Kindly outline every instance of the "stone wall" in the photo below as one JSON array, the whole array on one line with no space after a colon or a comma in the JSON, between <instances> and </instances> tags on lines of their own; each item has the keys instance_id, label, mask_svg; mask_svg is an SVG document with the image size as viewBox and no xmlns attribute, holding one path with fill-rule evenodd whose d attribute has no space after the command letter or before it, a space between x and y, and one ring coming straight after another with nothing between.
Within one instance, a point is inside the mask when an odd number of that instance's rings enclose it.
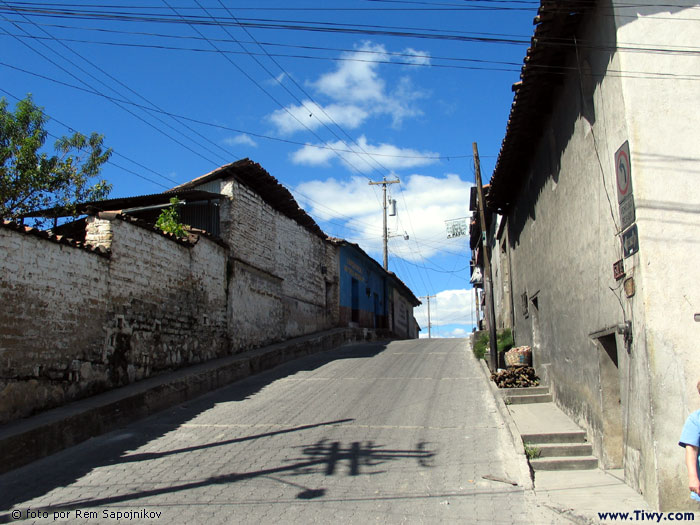
<instances>
[{"instance_id":1,"label":"stone wall","mask_svg":"<svg viewBox=\"0 0 700 525\"><path fill-rule=\"evenodd\" d=\"M110 251L98 251L79 245L62 243L60 237L39 236L22 227L0 226L0 301L4 307L0 310L0 423L21 417L167 370L225 355L229 352L226 324L226 248L203 237L187 242L178 242L157 232L117 218L106 220L91 218L87 234L88 242L94 241Z\"/></svg>"},{"instance_id":2,"label":"stone wall","mask_svg":"<svg viewBox=\"0 0 700 525\"><path fill-rule=\"evenodd\" d=\"M272 207L255 192L235 179L222 180L221 192L233 198L221 209L223 234L232 251L229 322L231 327L231 344L234 349L261 345L323 330L337 325L337 270L335 247Z\"/></svg>"}]
</instances>

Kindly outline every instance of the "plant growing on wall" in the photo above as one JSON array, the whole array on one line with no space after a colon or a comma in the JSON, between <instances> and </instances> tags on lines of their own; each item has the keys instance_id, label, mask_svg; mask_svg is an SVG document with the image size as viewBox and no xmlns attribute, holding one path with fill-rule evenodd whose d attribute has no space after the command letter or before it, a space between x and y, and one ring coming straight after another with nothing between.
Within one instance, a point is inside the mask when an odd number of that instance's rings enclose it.
<instances>
[{"instance_id":1,"label":"plant growing on wall","mask_svg":"<svg viewBox=\"0 0 700 525\"><path fill-rule=\"evenodd\" d=\"M167 233L172 233L178 237L183 238L187 236L185 229L186 225L181 222L179 216L177 209L182 203L177 197L172 197L170 200L170 206L162 210L156 222L156 227Z\"/></svg>"},{"instance_id":2,"label":"plant growing on wall","mask_svg":"<svg viewBox=\"0 0 700 525\"><path fill-rule=\"evenodd\" d=\"M99 175L101 167L110 157L112 150L103 148L103 135L93 133L88 137L79 133L58 138L54 145L56 154L52 156L43 150L48 134L45 128L48 120L41 107L34 104L29 94L25 99L18 102L14 112L10 111L6 99L0 98L0 218L16 219L29 212L52 207L65 207L70 214L76 203L105 199L112 187L104 180L90 181ZM36 220L38 226L42 220Z\"/></svg>"}]
</instances>

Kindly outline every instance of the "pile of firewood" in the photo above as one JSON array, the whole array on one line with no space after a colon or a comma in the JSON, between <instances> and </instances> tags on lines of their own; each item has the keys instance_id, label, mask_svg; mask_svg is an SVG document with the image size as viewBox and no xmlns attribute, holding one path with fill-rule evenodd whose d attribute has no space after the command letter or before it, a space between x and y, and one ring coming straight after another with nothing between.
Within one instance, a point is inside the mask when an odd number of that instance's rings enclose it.
<instances>
[{"instance_id":1,"label":"pile of firewood","mask_svg":"<svg viewBox=\"0 0 700 525\"><path fill-rule=\"evenodd\" d=\"M491 374L491 380L495 382L499 388L518 388L535 386L539 386L539 378L536 376L534 368L530 367L513 367Z\"/></svg>"}]
</instances>

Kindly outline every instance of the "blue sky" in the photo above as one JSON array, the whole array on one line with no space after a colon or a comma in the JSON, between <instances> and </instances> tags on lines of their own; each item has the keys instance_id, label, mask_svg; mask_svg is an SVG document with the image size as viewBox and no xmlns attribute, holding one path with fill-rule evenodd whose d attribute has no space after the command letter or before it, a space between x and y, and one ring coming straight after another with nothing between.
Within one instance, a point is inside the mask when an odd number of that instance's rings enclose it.
<instances>
[{"instance_id":1,"label":"blue sky","mask_svg":"<svg viewBox=\"0 0 700 525\"><path fill-rule=\"evenodd\" d=\"M472 142L478 143L484 181L489 179L503 138L512 99L511 85L519 80L519 71L531 36L538 3L526 0L426 0L282 1L204 0L106 0L83 2L67 0L62 3L0 1L0 92L12 105L29 92L50 117L49 131L57 137L73 130L102 133L115 153L101 174L113 185L112 197L157 193L243 157L254 159L291 190L327 234L356 242L381 263L381 188L367 184L385 177L402 181L389 187L391 198L397 200L397 216L390 218L389 267L419 296L431 295L432 337L462 336L471 330L474 319L467 239L446 239L445 220L468 216L469 187L474 183ZM427 337L427 310L421 306L415 314Z\"/></svg>"}]
</instances>

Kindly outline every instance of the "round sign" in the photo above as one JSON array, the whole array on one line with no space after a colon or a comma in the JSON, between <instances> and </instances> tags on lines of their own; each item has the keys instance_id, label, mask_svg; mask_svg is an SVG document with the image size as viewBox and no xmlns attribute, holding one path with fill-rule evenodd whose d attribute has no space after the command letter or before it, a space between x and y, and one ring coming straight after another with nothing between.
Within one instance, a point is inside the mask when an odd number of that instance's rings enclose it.
<instances>
[{"instance_id":1,"label":"round sign","mask_svg":"<svg viewBox=\"0 0 700 525\"><path fill-rule=\"evenodd\" d=\"M630 188L630 164L628 155L626 151L620 150L617 155L616 168L617 182L618 190L621 196L626 196Z\"/></svg>"}]
</instances>

